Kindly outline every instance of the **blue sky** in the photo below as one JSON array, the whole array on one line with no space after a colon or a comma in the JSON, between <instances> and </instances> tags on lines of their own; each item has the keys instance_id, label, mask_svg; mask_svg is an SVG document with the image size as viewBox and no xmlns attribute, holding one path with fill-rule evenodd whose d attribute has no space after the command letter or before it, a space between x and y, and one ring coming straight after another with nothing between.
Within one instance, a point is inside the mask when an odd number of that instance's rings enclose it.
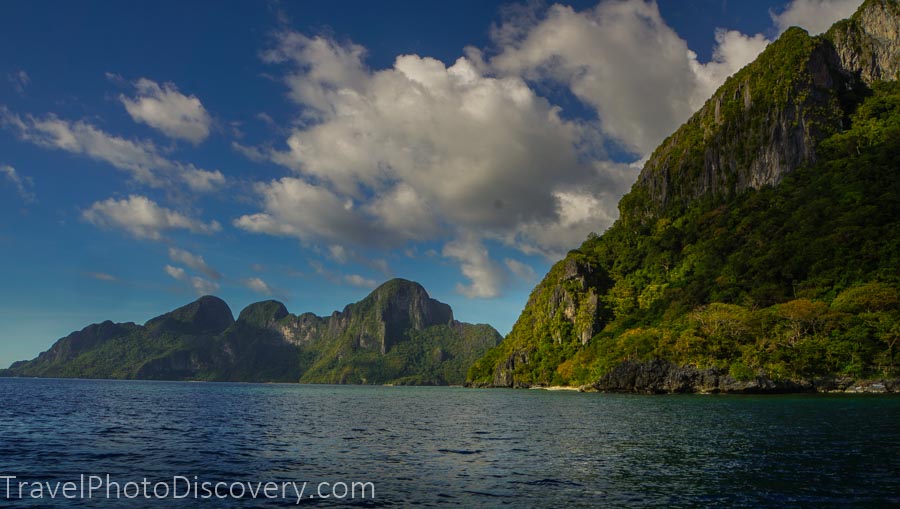
<instances>
[{"instance_id":1,"label":"blue sky","mask_svg":"<svg viewBox=\"0 0 900 509\"><path fill-rule=\"evenodd\" d=\"M142 322L209 292L223 297L237 314L248 303L268 298L283 300L291 311L327 314L365 296L374 285L394 276L420 281L435 298L451 304L459 320L490 323L506 334L534 286L550 265L592 231L601 232L616 218L616 202L638 175L641 160L729 75L750 61L787 26L800 25L815 33L855 10L858 0L796 0L792 2L662 1L653 4L637 0L551 4L478 1L420 2L6 2L0 9L0 319L0 365L35 356L67 333L102 320Z\"/></svg>"}]
</instances>

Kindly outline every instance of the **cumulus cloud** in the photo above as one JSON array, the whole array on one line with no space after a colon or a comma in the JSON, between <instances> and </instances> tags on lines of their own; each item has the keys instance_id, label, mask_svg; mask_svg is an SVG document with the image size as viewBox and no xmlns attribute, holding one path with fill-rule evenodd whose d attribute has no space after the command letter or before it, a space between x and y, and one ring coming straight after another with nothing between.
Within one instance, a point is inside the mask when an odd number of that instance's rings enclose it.
<instances>
[{"instance_id":1,"label":"cumulus cloud","mask_svg":"<svg viewBox=\"0 0 900 509\"><path fill-rule=\"evenodd\" d=\"M582 101L596 110L603 132L641 156L647 155L669 134L690 116L729 75L754 59L768 42L762 35L748 36L733 31L721 30L716 35L717 46L711 63L701 64L682 38L662 18L656 4L638 0L601 2L594 8L579 12L568 6L554 5L542 14L516 15L495 29L493 34L499 50L489 64L501 72L525 76L533 80L547 80L565 85Z\"/></svg>"},{"instance_id":2,"label":"cumulus cloud","mask_svg":"<svg viewBox=\"0 0 900 509\"><path fill-rule=\"evenodd\" d=\"M277 34L275 46L263 54L264 61L282 67L289 98L300 107L282 145L234 146L235 150L256 161L268 160L291 169L295 174L255 186L261 210L235 218L234 225L250 232L287 236L331 246L359 245L404 248L421 241L444 243L442 255L456 262L469 282L457 288L470 298L498 296L507 273L529 276L523 266L492 261L486 246L495 241L553 260L583 241L589 232L603 232L618 217L617 202L632 184L641 164L611 161L603 147L619 146L641 161L700 106L726 78L756 58L770 41L761 34L749 35L724 28L716 30L711 60L703 63L662 17L654 1L604 1L582 12L563 5L544 7L537 3L507 8L504 21L492 30L492 46L484 51L470 47L456 62L446 63L421 55L400 55L386 68L374 69L365 64L366 48L352 42L288 31ZM596 119L574 119L535 91L563 87L596 114ZM796 0L782 16L790 17L805 0ZM339 262L347 257L329 252Z\"/></svg>"},{"instance_id":3,"label":"cumulus cloud","mask_svg":"<svg viewBox=\"0 0 900 509\"><path fill-rule=\"evenodd\" d=\"M169 258L175 262L183 264L194 270L202 273L211 279L216 280L221 279L222 275L212 267L208 265L203 256L197 255L176 247L170 247L168 251Z\"/></svg>"},{"instance_id":4,"label":"cumulus cloud","mask_svg":"<svg viewBox=\"0 0 900 509\"><path fill-rule=\"evenodd\" d=\"M529 283L533 282L537 280L537 274L531 266L517 260L510 258L504 259L504 263L509 270L518 278Z\"/></svg>"},{"instance_id":5,"label":"cumulus cloud","mask_svg":"<svg viewBox=\"0 0 900 509\"><path fill-rule=\"evenodd\" d=\"M270 183L261 183L256 185L257 193L263 197L264 212L241 216L234 221L235 226L251 232L296 237L303 240L321 239L339 242L348 239L363 243L370 242L379 244L379 232L368 228L363 213L356 208L352 198L341 196L322 186L311 184L299 178L286 177Z\"/></svg>"},{"instance_id":6,"label":"cumulus cloud","mask_svg":"<svg viewBox=\"0 0 900 509\"><path fill-rule=\"evenodd\" d=\"M187 96L179 92L174 83L165 83L161 86L152 80L142 78L135 83L136 95L133 99L120 94L119 99L135 122L143 123L158 130L170 138L186 140L196 145L203 141L209 136L212 119L196 95Z\"/></svg>"},{"instance_id":7,"label":"cumulus cloud","mask_svg":"<svg viewBox=\"0 0 900 509\"><path fill-rule=\"evenodd\" d=\"M176 280L188 284L194 292L199 296L213 294L221 288L217 282L210 281L198 276L189 276L183 268L169 265L165 265L164 270L169 276Z\"/></svg>"},{"instance_id":8,"label":"cumulus cloud","mask_svg":"<svg viewBox=\"0 0 900 509\"><path fill-rule=\"evenodd\" d=\"M352 286L363 288L375 288L378 282L373 279L364 277L360 275L356 274L350 274L343 277L344 282Z\"/></svg>"},{"instance_id":9,"label":"cumulus cloud","mask_svg":"<svg viewBox=\"0 0 900 509\"><path fill-rule=\"evenodd\" d=\"M164 271L171 277L177 280L187 280L187 275L184 269L169 265L164 266Z\"/></svg>"},{"instance_id":10,"label":"cumulus cloud","mask_svg":"<svg viewBox=\"0 0 900 509\"><path fill-rule=\"evenodd\" d=\"M123 229L138 238L154 240L161 240L163 231L175 229L183 229L195 233L211 234L222 229L219 223L215 221L205 223L176 211L161 207L155 202L143 196L137 195L131 195L126 199L117 200L113 198L96 202L88 209L83 212L82 216L85 220L98 227Z\"/></svg>"},{"instance_id":11,"label":"cumulus cloud","mask_svg":"<svg viewBox=\"0 0 900 509\"><path fill-rule=\"evenodd\" d=\"M783 32L792 26L798 26L805 29L812 35L817 35L827 30L836 21L850 17L858 8L862 4L862 0L793 0L779 13L772 11L770 14L779 34Z\"/></svg>"},{"instance_id":12,"label":"cumulus cloud","mask_svg":"<svg viewBox=\"0 0 900 509\"><path fill-rule=\"evenodd\" d=\"M348 241L371 246L397 246L407 242L439 239L459 230L482 232L484 236L529 246L541 243L546 252L559 252L559 245L608 225L598 222L573 234L559 225L566 221L564 197L580 188L605 189L599 203L606 211L594 219L614 217L616 201L630 184L630 178L621 178L622 167L592 163L598 145L588 146L597 133L590 124L562 119L559 109L535 93L524 80L515 76L493 77L477 59L462 57L449 66L437 60L413 55L398 56L391 68L371 71L363 61L365 50L358 45L289 32L281 35L277 47L265 55L266 60L286 65L290 97L301 106L301 121L289 134L284 149L255 148L241 151L255 159L266 157L295 171L296 175L255 186L263 210L237 218L233 224L245 230L342 245ZM491 290L476 290L471 294L496 294Z\"/></svg>"},{"instance_id":13,"label":"cumulus cloud","mask_svg":"<svg viewBox=\"0 0 900 509\"><path fill-rule=\"evenodd\" d=\"M190 282L192 287L197 295L208 295L216 293L220 288L218 283L209 281L197 276L192 276Z\"/></svg>"},{"instance_id":14,"label":"cumulus cloud","mask_svg":"<svg viewBox=\"0 0 900 509\"><path fill-rule=\"evenodd\" d=\"M505 282L502 268L491 259L488 251L476 236L465 235L460 238L448 243L443 247L442 256L456 260L460 263L462 275L471 281L468 285L457 283L456 290L460 293L470 298L491 298L499 296Z\"/></svg>"},{"instance_id":15,"label":"cumulus cloud","mask_svg":"<svg viewBox=\"0 0 900 509\"><path fill-rule=\"evenodd\" d=\"M32 203L35 201L36 197L33 191L33 182L31 178L26 176L21 176L12 166L6 165L0 165L0 174L4 175L6 180L14 186L21 199L27 203Z\"/></svg>"},{"instance_id":16,"label":"cumulus cloud","mask_svg":"<svg viewBox=\"0 0 900 509\"><path fill-rule=\"evenodd\" d=\"M257 293L267 296L272 296L274 292L272 288L263 280L257 277L251 277L243 280L244 286Z\"/></svg>"},{"instance_id":17,"label":"cumulus cloud","mask_svg":"<svg viewBox=\"0 0 900 509\"><path fill-rule=\"evenodd\" d=\"M165 187L177 189L186 186L195 192L211 191L225 184L225 177L217 170L212 171L198 168L193 165L170 160L149 140L132 140L112 135L84 121L68 121L51 114L41 117L29 115L21 116L0 105L0 125L15 132L21 139L42 147L60 150L86 156L92 159L104 162L128 174L133 179L142 184L158 188Z\"/></svg>"}]
</instances>

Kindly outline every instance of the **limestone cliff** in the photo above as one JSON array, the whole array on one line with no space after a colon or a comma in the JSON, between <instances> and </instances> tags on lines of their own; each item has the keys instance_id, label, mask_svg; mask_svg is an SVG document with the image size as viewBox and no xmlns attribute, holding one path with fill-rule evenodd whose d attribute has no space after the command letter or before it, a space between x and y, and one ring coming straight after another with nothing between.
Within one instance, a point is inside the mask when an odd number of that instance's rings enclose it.
<instances>
[{"instance_id":1,"label":"limestone cliff","mask_svg":"<svg viewBox=\"0 0 900 509\"><path fill-rule=\"evenodd\" d=\"M879 80L897 80L900 76L900 7L894 0L868 0L850 19L839 22L828 31L825 37L833 43L842 68L869 84Z\"/></svg>"},{"instance_id":2,"label":"limestone cliff","mask_svg":"<svg viewBox=\"0 0 900 509\"><path fill-rule=\"evenodd\" d=\"M891 150L897 146L893 89L880 83L900 77L900 7L897 0L866 0L853 17L814 38L798 27L787 30L753 62L730 77L692 117L654 150L629 193L619 203L620 219L601 236L594 235L556 264L532 292L517 322L503 343L474 364L468 375L470 385L505 387L556 384L595 379L623 360L707 348L698 358L708 364L734 362L738 372L745 368L737 345L732 351L694 331L705 305L721 302L737 307L727 309L744 320L744 308L771 308L756 318L776 333L782 330L783 309L776 306L804 297L821 300L810 305L822 307L844 289L873 280L894 286L897 231L896 171ZM865 324L873 353L886 335ZM753 348L744 346L744 355L758 360ZM765 361L779 370L787 361ZM858 325L846 321L847 332Z\"/></svg>"},{"instance_id":3,"label":"limestone cliff","mask_svg":"<svg viewBox=\"0 0 900 509\"><path fill-rule=\"evenodd\" d=\"M844 128L847 111L869 85L879 80L895 80L900 72L900 8L895 0L867 0L850 19L839 22L822 36L812 37L800 28L790 28L753 62L728 79L691 118L653 152L632 190L619 205L624 220L649 220L674 208L683 207L699 196L723 199L751 188L758 189L779 183L785 175L799 167L817 162L816 147L823 138Z\"/></svg>"}]
</instances>

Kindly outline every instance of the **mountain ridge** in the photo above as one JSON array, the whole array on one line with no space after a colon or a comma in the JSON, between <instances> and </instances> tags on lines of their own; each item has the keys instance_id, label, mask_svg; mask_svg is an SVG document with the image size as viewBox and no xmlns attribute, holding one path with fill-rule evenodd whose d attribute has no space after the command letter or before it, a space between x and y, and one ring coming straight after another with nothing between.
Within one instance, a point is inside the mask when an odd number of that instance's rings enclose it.
<instances>
[{"instance_id":1,"label":"mountain ridge","mask_svg":"<svg viewBox=\"0 0 900 509\"><path fill-rule=\"evenodd\" d=\"M104 322L90 325L63 338L33 360L16 362L1 374L8 376L73 376L91 378L181 379L350 383L385 383L462 384L469 363L486 349L499 343L500 335L489 326L467 324L454 320L451 307L432 298L420 284L403 279L393 279L382 284L363 299L325 318L308 313L293 316L280 301L270 300L250 304L241 310L236 321L227 303L215 296L204 296L184 306L150 319L144 324ZM421 352L426 347L441 351L435 363L418 358L432 352Z\"/></svg>"}]
</instances>

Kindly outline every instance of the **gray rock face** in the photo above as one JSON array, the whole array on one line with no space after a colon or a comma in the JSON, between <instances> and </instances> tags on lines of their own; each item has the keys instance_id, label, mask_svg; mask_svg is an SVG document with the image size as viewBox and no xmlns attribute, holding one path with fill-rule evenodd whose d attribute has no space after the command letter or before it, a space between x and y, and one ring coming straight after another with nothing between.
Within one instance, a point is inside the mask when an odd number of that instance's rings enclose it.
<instances>
[{"instance_id":1,"label":"gray rock face","mask_svg":"<svg viewBox=\"0 0 900 509\"><path fill-rule=\"evenodd\" d=\"M826 134L841 129L842 116L838 112L841 93L852 87L853 76L841 67L840 59L829 41L810 38L802 29L792 28L768 48L750 70L730 78L701 109L655 151L644 167L634 188L644 191L659 210L678 203L686 203L700 196L710 195L723 197L749 189L757 189L779 183L785 175L802 166L816 161L815 146ZM767 77L772 83L759 76L765 69L777 65L798 68L792 82L781 76ZM783 54L790 54L791 46L812 47L796 61L783 62ZM627 211L639 217L645 216L646 211ZM779 93L773 93L771 87L780 87Z\"/></svg>"},{"instance_id":2,"label":"gray rock face","mask_svg":"<svg viewBox=\"0 0 900 509\"><path fill-rule=\"evenodd\" d=\"M812 38L799 28L789 29L752 64L728 80L710 100L652 154L633 189L648 195L656 210L623 210L623 215L646 217L675 204L683 204L701 196L722 196L777 184L789 173L802 166L816 162L816 146L828 133L842 130L843 116L840 104L849 96L879 80L900 79L900 4L895 0L867 0L851 19L837 23L824 35ZM783 64L796 78L790 82L777 75L765 76L767 71Z\"/></svg>"},{"instance_id":3,"label":"gray rock face","mask_svg":"<svg viewBox=\"0 0 900 509\"><path fill-rule=\"evenodd\" d=\"M836 24L827 35L833 42L843 68L857 75L863 81L870 84L878 80L895 80L900 78L900 7L895 0L868 0L851 19Z\"/></svg>"},{"instance_id":4,"label":"gray rock face","mask_svg":"<svg viewBox=\"0 0 900 509\"><path fill-rule=\"evenodd\" d=\"M515 382L514 371L518 365L524 365L528 363L528 353L520 351L514 353L503 362L498 365L495 371L494 379L492 385L494 387L513 387L520 388L521 386Z\"/></svg>"},{"instance_id":5,"label":"gray rock face","mask_svg":"<svg viewBox=\"0 0 900 509\"><path fill-rule=\"evenodd\" d=\"M576 337L583 346L604 326L603 309L599 296L611 283L609 275L597 265L568 257L557 264L533 292L522 315L509 336L514 335L524 327L533 335L550 338L559 344ZM517 380L514 373L517 366L528 364L529 351L516 351L499 363L495 370L492 382L488 385L481 381L480 386L503 387L524 387L528 385Z\"/></svg>"},{"instance_id":6,"label":"gray rock face","mask_svg":"<svg viewBox=\"0 0 900 509\"><path fill-rule=\"evenodd\" d=\"M346 306L343 311L334 313L328 317L321 317L308 313L282 320L272 325L288 342L299 345L326 338L334 339L352 330L356 336L356 347L378 350L383 354L402 339L407 330L422 330L434 325L450 325L453 321L453 314L450 306L431 298L423 287L417 283L399 278L384 283L360 302Z\"/></svg>"},{"instance_id":7,"label":"gray rock face","mask_svg":"<svg viewBox=\"0 0 900 509\"><path fill-rule=\"evenodd\" d=\"M900 380L857 381L850 379L825 378L812 380L776 381L763 375L759 375L748 380L737 380L726 371L716 368L699 369L692 366L684 366L660 359L654 359L649 361L641 362L625 361L602 377L591 389L601 392L648 394L686 393L763 394L814 392L858 392L875 393L900 392Z\"/></svg>"}]
</instances>

